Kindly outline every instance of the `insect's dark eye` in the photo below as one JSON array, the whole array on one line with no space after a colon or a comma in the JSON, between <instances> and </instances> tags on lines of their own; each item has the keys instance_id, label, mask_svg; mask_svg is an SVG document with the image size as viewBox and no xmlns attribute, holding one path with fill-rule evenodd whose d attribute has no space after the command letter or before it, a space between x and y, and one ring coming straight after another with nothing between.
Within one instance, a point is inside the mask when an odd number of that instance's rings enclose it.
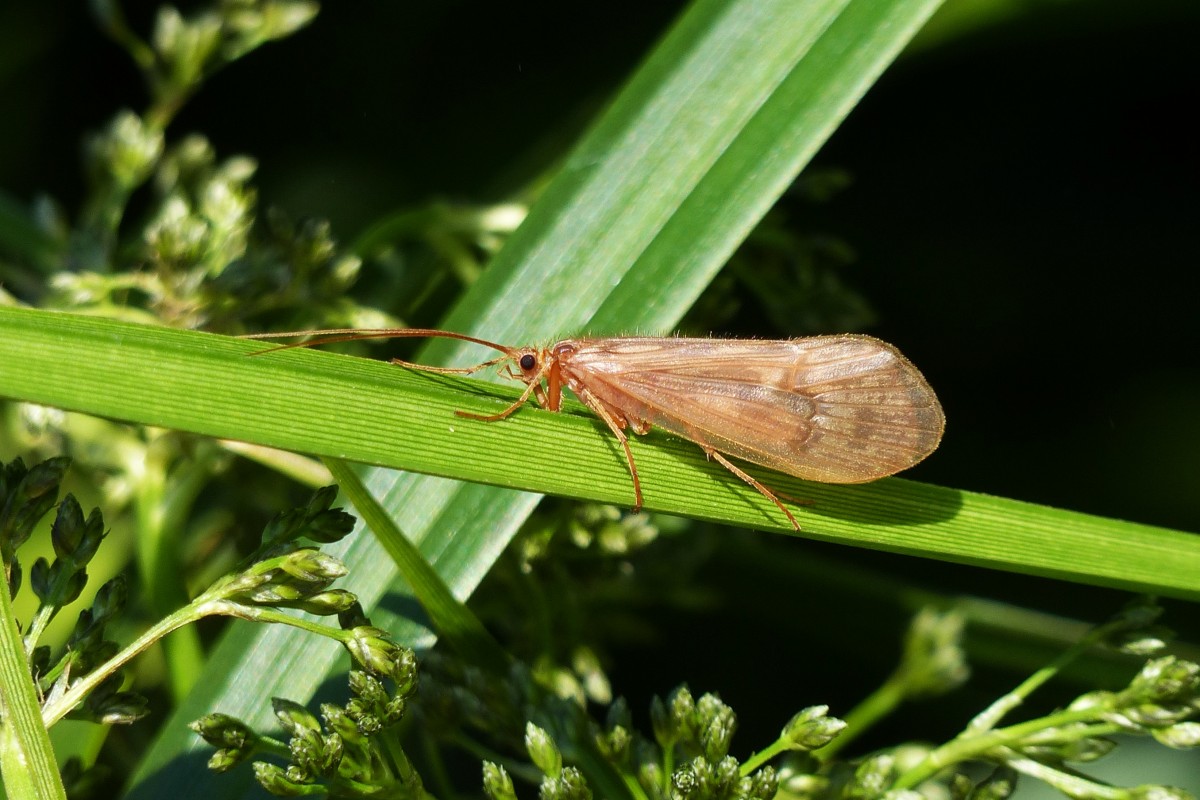
<instances>
[{"instance_id":1,"label":"insect's dark eye","mask_svg":"<svg viewBox=\"0 0 1200 800\"><path fill-rule=\"evenodd\" d=\"M524 371L529 371L533 370L536 364L536 359L531 353L520 356L519 363L520 368Z\"/></svg>"}]
</instances>

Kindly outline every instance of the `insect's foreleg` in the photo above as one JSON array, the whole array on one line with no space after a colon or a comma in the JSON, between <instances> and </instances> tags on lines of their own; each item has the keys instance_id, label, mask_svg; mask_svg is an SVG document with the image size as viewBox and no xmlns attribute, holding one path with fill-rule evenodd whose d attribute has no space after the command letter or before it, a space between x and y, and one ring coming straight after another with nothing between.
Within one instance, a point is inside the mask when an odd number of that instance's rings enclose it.
<instances>
[{"instance_id":1,"label":"insect's foreleg","mask_svg":"<svg viewBox=\"0 0 1200 800\"><path fill-rule=\"evenodd\" d=\"M801 530L799 524L790 511L773 492L760 482L730 461L718 451L707 445L699 443L708 457L716 461L774 503L785 515L797 532Z\"/></svg>"},{"instance_id":2,"label":"insect's foreleg","mask_svg":"<svg viewBox=\"0 0 1200 800\"><path fill-rule=\"evenodd\" d=\"M535 390L540 390L541 376L544 369L536 374L529 382L520 397L508 407L499 413L490 415L482 415L459 410L455 412L457 416L489 422L505 419L527 402Z\"/></svg>"},{"instance_id":3,"label":"insect's foreleg","mask_svg":"<svg viewBox=\"0 0 1200 800\"><path fill-rule=\"evenodd\" d=\"M643 499L638 472L632 454L624 428L629 423L619 411L614 415L609 405L586 389L572 387L579 399L604 421L623 447L632 481L635 494L634 512L639 511L643 504Z\"/></svg>"},{"instance_id":4,"label":"insect's foreleg","mask_svg":"<svg viewBox=\"0 0 1200 800\"><path fill-rule=\"evenodd\" d=\"M533 387L533 396L541 407L548 408L548 397L541 383L541 375L545 372L547 368L543 368L536 375L535 379L527 384ZM510 362L500 374L504 377L515 380L525 380L522 374L516 371Z\"/></svg>"},{"instance_id":5,"label":"insect's foreleg","mask_svg":"<svg viewBox=\"0 0 1200 800\"><path fill-rule=\"evenodd\" d=\"M436 367L418 364L398 359L391 359L391 364L414 370L442 374L459 374L468 375L490 366L503 362L509 356L503 356L468 367L458 368Z\"/></svg>"}]
</instances>

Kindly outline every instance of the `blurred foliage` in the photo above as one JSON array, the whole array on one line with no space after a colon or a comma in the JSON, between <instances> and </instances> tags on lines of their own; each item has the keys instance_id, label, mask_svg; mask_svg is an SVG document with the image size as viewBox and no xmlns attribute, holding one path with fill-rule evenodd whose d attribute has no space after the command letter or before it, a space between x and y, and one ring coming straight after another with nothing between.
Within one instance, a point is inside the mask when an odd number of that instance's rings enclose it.
<instances>
[{"instance_id":1,"label":"blurred foliage","mask_svg":"<svg viewBox=\"0 0 1200 800\"><path fill-rule=\"evenodd\" d=\"M342 643L356 664L352 684L380 687L383 679L391 681L402 699L415 685L415 656L366 619L354 593L330 585L348 572L337 559L299 541L333 544L350 533L355 523L350 515L331 506L338 492L332 485L317 491L305 505L279 514L264 528L257 549L188 603L154 624L123 647L108 637L124 616L129 589L123 576L114 577L97 589L90 604L80 610L66 643L47 642L45 635L49 621L78 599L88 583L87 568L103 544L107 530L100 509L85 514L71 493L58 499L70 459L58 457L27 467L20 458L0 466L0 549L5 577L4 618L5 704L3 762L5 785L20 795L29 792L20 782L29 774L43 776L42 763L31 763L36 749L28 743L65 718L93 723L103 736L105 726L130 725L150 713L147 698L129 688L124 669L133 658L173 632L208 616L221 615L262 622L293 625ZM24 576L19 555L49 510L56 509L49 531L55 557L32 560L27 581L39 604L30 619L20 622L21 641L12 642L7 635L18 628L10 624L8 596L20 590ZM78 756L63 759L62 782L72 793L95 790L114 775L109 763L85 763ZM32 721L18 713L11 681L15 654L18 670L36 692L40 714ZM219 736L229 765L248 755L256 743L245 736L235 748L228 734ZM302 611L315 618L337 616L339 629L290 615L282 609ZM373 707L356 713L360 726L386 712ZM39 776L38 796L54 796L62 791Z\"/></svg>"}]
</instances>

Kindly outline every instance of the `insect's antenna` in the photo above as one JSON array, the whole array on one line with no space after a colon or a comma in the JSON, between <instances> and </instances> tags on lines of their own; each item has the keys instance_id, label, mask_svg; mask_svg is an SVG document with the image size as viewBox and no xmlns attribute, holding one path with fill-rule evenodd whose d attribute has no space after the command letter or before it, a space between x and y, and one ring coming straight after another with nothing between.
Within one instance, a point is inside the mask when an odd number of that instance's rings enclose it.
<instances>
[{"instance_id":1,"label":"insect's antenna","mask_svg":"<svg viewBox=\"0 0 1200 800\"><path fill-rule=\"evenodd\" d=\"M392 364L412 369L442 374L471 374L481 369L515 358L517 353L516 349L486 340L454 332L431 329L409 328L361 329L346 328L270 333L250 334L238 337L257 340L304 336L315 337L304 341L277 345L249 355L258 355L287 349L311 347L340 342L375 339L406 338L448 338L466 341L499 350L505 355L465 368L434 367L392 358Z\"/></svg>"},{"instance_id":2,"label":"insect's antenna","mask_svg":"<svg viewBox=\"0 0 1200 800\"><path fill-rule=\"evenodd\" d=\"M263 352L305 347L310 347L341 342L374 339L407 338L448 338L471 342L500 351L507 357L515 355L516 349L486 340L459 333L434 329L408 328L360 329L343 328L270 333L247 334L238 337L248 339L269 339L303 337L318 337L304 341L277 345Z\"/></svg>"}]
</instances>

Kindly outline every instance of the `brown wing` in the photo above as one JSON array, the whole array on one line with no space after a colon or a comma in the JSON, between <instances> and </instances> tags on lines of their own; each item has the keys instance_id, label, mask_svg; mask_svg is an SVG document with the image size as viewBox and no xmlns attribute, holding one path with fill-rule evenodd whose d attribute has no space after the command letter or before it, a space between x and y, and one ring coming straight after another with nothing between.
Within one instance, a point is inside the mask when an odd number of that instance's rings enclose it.
<instances>
[{"instance_id":1,"label":"brown wing","mask_svg":"<svg viewBox=\"0 0 1200 800\"><path fill-rule=\"evenodd\" d=\"M944 416L935 395L918 370L891 345L867 336L843 335L777 341L664 338L575 339L576 351L561 358L568 384L578 382L634 420L642 420L726 454L810 480L837 483L864 482L887 476L916 464L936 448L943 432Z\"/></svg>"}]
</instances>

